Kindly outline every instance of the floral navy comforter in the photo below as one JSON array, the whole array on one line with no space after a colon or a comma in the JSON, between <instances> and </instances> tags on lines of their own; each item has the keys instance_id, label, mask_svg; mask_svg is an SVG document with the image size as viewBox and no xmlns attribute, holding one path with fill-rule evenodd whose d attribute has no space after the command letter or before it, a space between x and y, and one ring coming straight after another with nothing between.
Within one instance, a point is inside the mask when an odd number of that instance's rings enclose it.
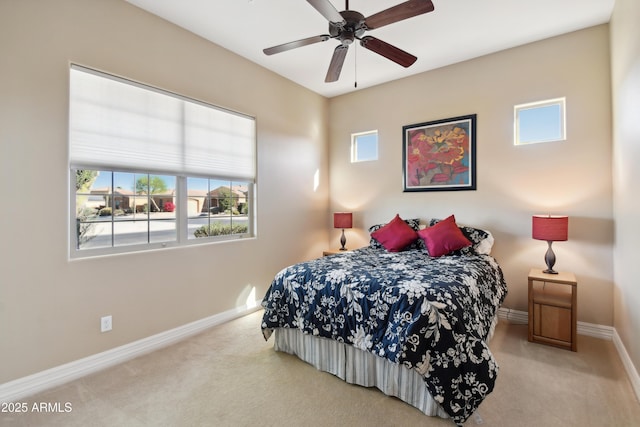
<instances>
[{"instance_id":1,"label":"floral navy comforter","mask_svg":"<svg viewBox=\"0 0 640 427\"><path fill-rule=\"evenodd\" d=\"M297 328L305 333L337 340L416 370L424 376L428 390L457 424L462 424L493 389L499 368L486 342L495 314L508 293L501 269L490 255L463 255L432 258L423 250L411 250L394 253L369 247L290 266L278 273L267 292L262 304L265 310L262 323L263 336L268 339L274 328Z\"/></svg>"}]
</instances>

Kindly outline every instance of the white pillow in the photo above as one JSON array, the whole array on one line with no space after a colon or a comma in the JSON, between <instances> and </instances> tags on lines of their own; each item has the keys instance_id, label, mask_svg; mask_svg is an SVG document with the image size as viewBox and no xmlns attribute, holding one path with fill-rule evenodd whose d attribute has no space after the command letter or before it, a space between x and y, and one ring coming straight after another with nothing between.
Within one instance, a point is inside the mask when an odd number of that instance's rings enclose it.
<instances>
[{"instance_id":1,"label":"white pillow","mask_svg":"<svg viewBox=\"0 0 640 427\"><path fill-rule=\"evenodd\" d=\"M488 234L488 236L482 240L477 244L474 247L477 253L489 255L491 253L492 247L494 243L494 238L491 233L487 230L482 230Z\"/></svg>"}]
</instances>

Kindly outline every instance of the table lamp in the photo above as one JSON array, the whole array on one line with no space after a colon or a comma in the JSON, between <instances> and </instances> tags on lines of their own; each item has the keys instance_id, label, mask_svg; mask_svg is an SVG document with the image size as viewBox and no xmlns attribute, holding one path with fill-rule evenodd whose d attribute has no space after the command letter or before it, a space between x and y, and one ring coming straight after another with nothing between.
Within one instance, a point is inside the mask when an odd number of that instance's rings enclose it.
<instances>
[{"instance_id":1,"label":"table lamp","mask_svg":"<svg viewBox=\"0 0 640 427\"><path fill-rule=\"evenodd\" d=\"M544 240L548 242L548 249L545 255L545 261L548 268L543 273L552 274L558 274L558 272L553 269L556 259L555 255L552 249L552 241L568 241L568 216L534 215L532 218L532 238L538 240Z\"/></svg>"},{"instance_id":2,"label":"table lamp","mask_svg":"<svg viewBox=\"0 0 640 427\"><path fill-rule=\"evenodd\" d=\"M343 251L347 249L345 246L346 242L346 238L344 232L344 228L352 228L352 213L348 212L338 212L333 214L334 221L334 228L341 228L342 232L340 240L341 246L340 250Z\"/></svg>"}]
</instances>

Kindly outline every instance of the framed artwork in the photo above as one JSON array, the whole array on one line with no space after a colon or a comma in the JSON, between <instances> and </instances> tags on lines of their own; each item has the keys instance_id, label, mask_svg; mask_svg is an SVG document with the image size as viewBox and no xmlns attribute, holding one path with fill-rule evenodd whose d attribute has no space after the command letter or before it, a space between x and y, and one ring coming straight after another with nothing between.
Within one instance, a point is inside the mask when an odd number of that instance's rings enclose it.
<instances>
[{"instance_id":1,"label":"framed artwork","mask_svg":"<svg viewBox=\"0 0 640 427\"><path fill-rule=\"evenodd\" d=\"M403 126L403 191L407 192L418 191L439 191L476 190L476 114L469 115Z\"/></svg>"}]
</instances>

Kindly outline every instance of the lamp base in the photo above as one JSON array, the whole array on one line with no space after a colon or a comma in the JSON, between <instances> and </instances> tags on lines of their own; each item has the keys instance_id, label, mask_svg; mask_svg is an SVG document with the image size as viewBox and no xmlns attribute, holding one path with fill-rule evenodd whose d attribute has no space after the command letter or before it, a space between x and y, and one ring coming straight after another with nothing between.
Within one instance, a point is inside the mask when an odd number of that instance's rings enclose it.
<instances>
[{"instance_id":1,"label":"lamp base","mask_svg":"<svg viewBox=\"0 0 640 427\"><path fill-rule=\"evenodd\" d=\"M342 251L346 251L347 249L345 246L346 242L346 238L344 233L344 229L342 229L341 240L340 238L341 248L338 250Z\"/></svg>"},{"instance_id":2,"label":"lamp base","mask_svg":"<svg viewBox=\"0 0 640 427\"><path fill-rule=\"evenodd\" d=\"M553 269L556 259L555 255L552 249L552 241L548 241L548 249L545 255L545 260L547 267L547 269L543 271L543 273L550 274L558 274L558 272L554 270Z\"/></svg>"}]
</instances>

